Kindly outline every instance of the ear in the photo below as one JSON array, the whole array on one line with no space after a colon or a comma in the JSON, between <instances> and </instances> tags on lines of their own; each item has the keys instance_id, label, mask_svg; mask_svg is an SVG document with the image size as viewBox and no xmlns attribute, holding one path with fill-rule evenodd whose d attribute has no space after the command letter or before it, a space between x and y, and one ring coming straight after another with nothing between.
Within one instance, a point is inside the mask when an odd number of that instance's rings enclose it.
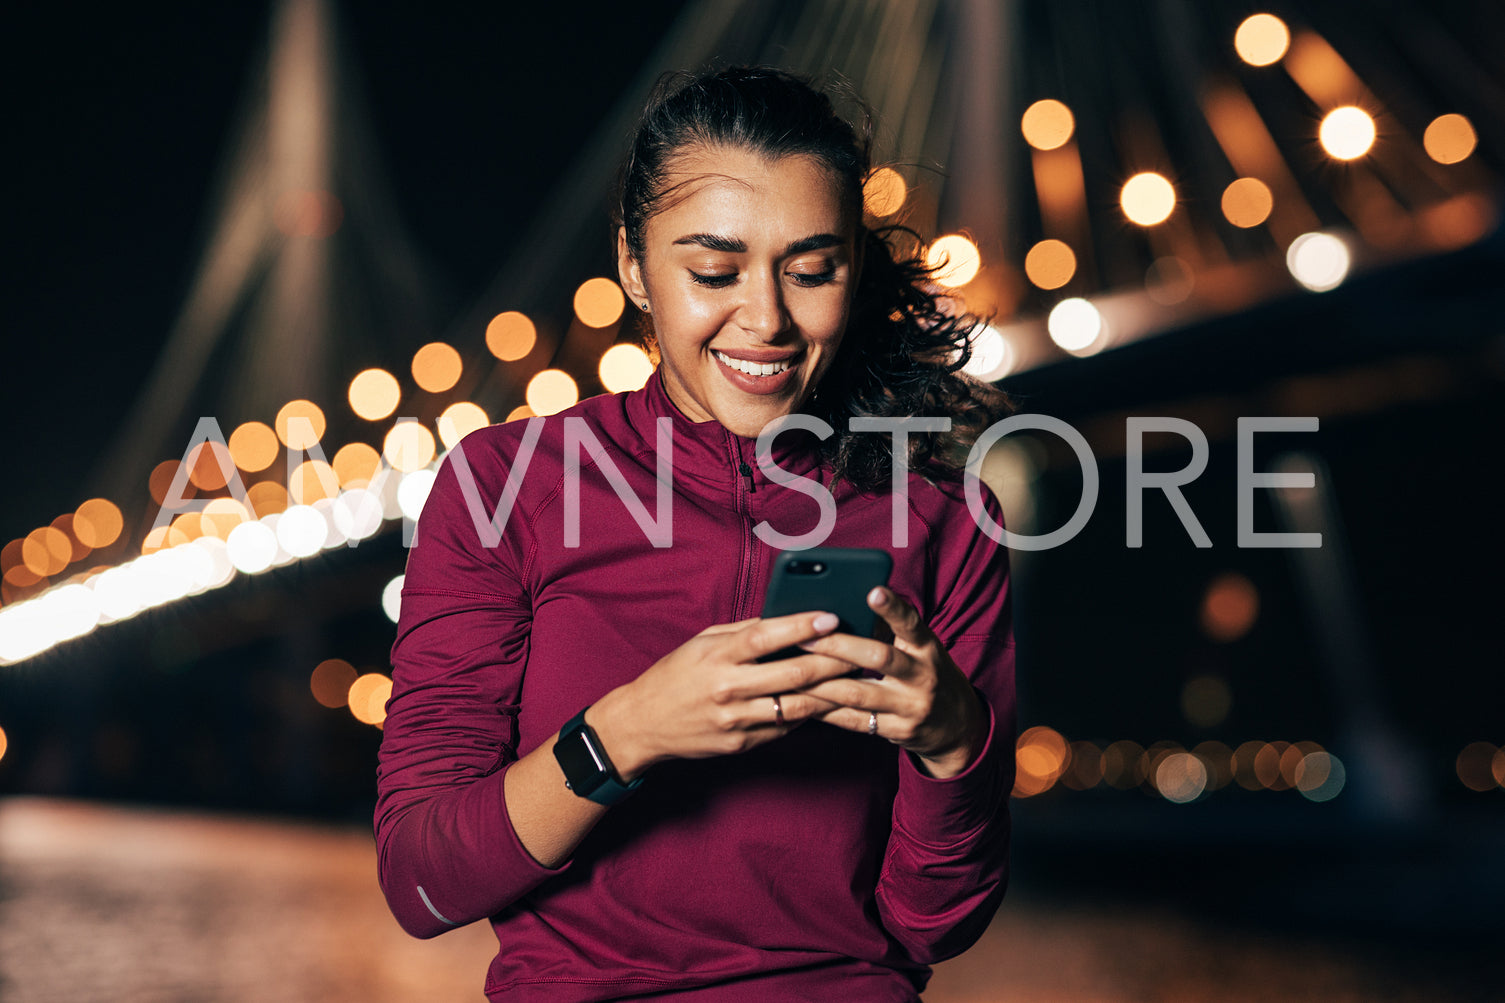
<instances>
[{"instance_id":1,"label":"ear","mask_svg":"<svg viewBox=\"0 0 1505 1003\"><path fill-rule=\"evenodd\" d=\"M625 227L619 227L617 238L617 262L620 282L628 298L638 307L642 307L649 299L639 262L634 258L628 245Z\"/></svg>"}]
</instances>

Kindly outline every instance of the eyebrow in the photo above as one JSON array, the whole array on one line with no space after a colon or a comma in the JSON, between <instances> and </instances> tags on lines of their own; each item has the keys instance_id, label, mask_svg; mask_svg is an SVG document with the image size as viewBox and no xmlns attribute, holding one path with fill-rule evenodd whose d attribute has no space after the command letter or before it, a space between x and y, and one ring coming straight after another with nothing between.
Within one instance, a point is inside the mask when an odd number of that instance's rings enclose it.
<instances>
[{"instance_id":1,"label":"eyebrow","mask_svg":"<svg viewBox=\"0 0 1505 1003\"><path fill-rule=\"evenodd\" d=\"M675 240L674 245L690 245L703 247L710 250L728 253L746 253L748 249L746 242L738 238L706 233L697 233L684 236ZM846 242L836 234L824 233L811 235L792 242L784 250L785 256L842 245Z\"/></svg>"}]
</instances>

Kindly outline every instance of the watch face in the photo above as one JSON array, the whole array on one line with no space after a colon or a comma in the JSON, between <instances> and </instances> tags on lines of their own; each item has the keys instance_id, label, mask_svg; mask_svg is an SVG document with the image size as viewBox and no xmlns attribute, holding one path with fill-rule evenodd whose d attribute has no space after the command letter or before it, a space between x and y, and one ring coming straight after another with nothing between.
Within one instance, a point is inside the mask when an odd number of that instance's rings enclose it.
<instances>
[{"instance_id":1,"label":"watch face","mask_svg":"<svg viewBox=\"0 0 1505 1003\"><path fill-rule=\"evenodd\" d=\"M582 729L575 729L562 736L555 746L554 751L571 789L580 796L587 796L602 784L607 777L605 766L598 758L586 732Z\"/></svg>"}]
</instances>

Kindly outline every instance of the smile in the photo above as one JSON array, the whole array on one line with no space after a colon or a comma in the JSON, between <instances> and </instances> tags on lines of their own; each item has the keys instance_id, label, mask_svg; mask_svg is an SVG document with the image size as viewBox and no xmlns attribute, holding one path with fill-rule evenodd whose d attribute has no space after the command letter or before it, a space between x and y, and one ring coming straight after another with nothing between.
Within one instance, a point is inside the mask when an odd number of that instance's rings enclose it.
<instances>
[{"instance_id":1,"label":"smile","mask_svg":"<svg viewBox=\"0 0 1505 1003\"><path fill-rule=\"evenodd\" d=\"M720 362L728 367L750 376L759 377L766 377L781 373L789 369L791 365L791 360L768 363L760 363L742 360L734 359L721 352L717 351L713 353Z\"/></svg>"}]
</instances>

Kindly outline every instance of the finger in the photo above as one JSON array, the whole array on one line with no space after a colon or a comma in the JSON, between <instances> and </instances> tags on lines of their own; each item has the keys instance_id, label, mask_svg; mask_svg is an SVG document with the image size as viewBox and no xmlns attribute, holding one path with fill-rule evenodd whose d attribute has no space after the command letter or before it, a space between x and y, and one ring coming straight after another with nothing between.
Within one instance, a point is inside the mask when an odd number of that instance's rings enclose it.
<instances>
[{"instance_id":1,"label":"finger","mask_svg":"<svg viewBox=\"0 0 1505 1003\"><path fill-rule=\"evenodd\" d=\"M911 738L914 731L902 717L878 711L863 710L849 707L840 707L818 716L821 721L854 733L875 736L896 744Z\"/></svg>"},{"instance_id":2,"label":"finger","mask_svg":"<svg viewBox=\"0 0 1505 1003\"><path fill-rule=\"evenodd\" d=\"M804 650L842 660L857 668L901 679L911 678L917 668L911 655L895 646L878 640L838 633L803 644Z\"/></svg>"},{"instance_id":3,"label":"finger","mask_svg":"<svg viewBox=\"0 0 1505 1003\"><path fill-rule=\"evenodd\" d=\"M892 630L897 640L902 640L915 647L925 646L934 636L913 605L887 588L881 586L872 590L867 597L869 607L879 614Z\"/></svg>"},{"instance_id":4,"label":"finger","mask_svg":"<svg viewBox=\"0 0 1505 1003\"><path fill-rule=\"evenodd\" d=\"M699 636L711 636L735 632L746 628L752 624L758 622L758 618L751 618L729 623L711 625L699 632Z\"/></svg>"},{"instance_id":5,"label":"finger","mask_svg":"<svg viewBox=\"0 0 1505 1003\"><path fill-rule=\"evenodd\" d=\"M736 700L755 702L768 697L807 689L812 686L848 675L854 666L840 660L817 654L802 654L791 658L739 666L719 690L717 702L730 702Z\"/></svg>"},{"instance_id":6,"label":"finger","mask_svg":"<svg viewBox=\"0 0 1505 1003\"><path fill-rule=\"evenodd\" d=\"M833 613L817 611L789 615L751 622L737 633L734 655L737 661L751 662L757 659L829 634L835 631L840 621Z\"/></svg>"}]
</instances>

